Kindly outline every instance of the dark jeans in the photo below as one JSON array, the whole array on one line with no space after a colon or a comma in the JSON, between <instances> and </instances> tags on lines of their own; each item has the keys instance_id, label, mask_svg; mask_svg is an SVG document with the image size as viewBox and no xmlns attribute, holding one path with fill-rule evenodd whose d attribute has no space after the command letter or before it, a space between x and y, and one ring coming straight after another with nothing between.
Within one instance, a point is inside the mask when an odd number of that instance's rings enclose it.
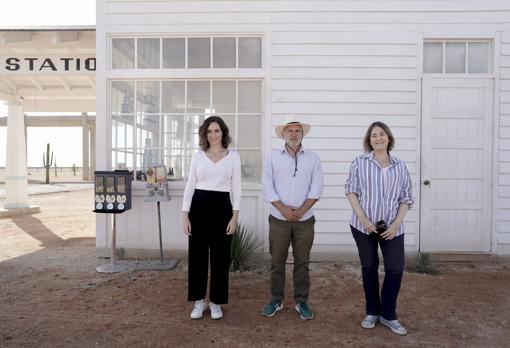
<instances>
[{"instance_id":1,"label":"dark jeans","mask_svg":"<svg viewBox=\"0 0 510 348\"><path fill-rule=\"evenodd\" d=\"M196 189L193 196L189 216L191 227L191 236L189 236L188 269L188 301L194 301L204 299L206 295L209 265L209 258L211 270L209 299L216 304L228 304L229 273L231 258L231 235L226 235L226 228L232 216L232 209L229 192L208 191Z\"/></svg>"},{"instance_id":2,"label":"dark jeans","mask_svg":"<svg viewBox=\"0 0 510 348\"><path fill-rule=\"evenodd\" d=\"M285 268L289 247L292 243L294 263L293 275L294 293L294 298L296 302L308 300L310 283L309 274L309 267L310 251L313 243L315 218L313 216L306 221L293 222L284 220L280 220L270 215L269 220L270 229L269 234L269 239L270 253L272 257L271 262L271 272L270 276L271 284L271 293L273 298L280 300L284 299L285 277Z\"/></svg>"},{"instance_id":3,"label":"dark jeans","mask_svg":"<svg viewBox=\"0 0 510 348\"><path fill-rule=\"evenodd\" d=\"M375 235L368 235L351 226L350 227L357 246L362 268L362 277L366 303L366 315L380 315L388 320L397 320L396 306L405 264L404 241L404 236L403 234L391 240L386 240L380 239ZM383 255L385 275L381 293L379 295L379 286L378 269L379 265L378 246L380 246Z\"/></svg>"}]
</instances>

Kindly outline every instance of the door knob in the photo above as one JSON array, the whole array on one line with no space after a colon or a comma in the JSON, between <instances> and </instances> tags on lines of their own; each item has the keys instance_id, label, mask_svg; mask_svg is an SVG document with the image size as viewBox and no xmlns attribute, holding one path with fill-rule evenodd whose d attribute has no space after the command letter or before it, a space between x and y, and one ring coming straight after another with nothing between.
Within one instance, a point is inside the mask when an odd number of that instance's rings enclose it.
<instances>
[{"instance_id":1,"label":"door knob","mask_svg":"<svg viewBox=\"0 0 510 348\"><path fill-rule=\"evenodd\" d=\"M430 181L428 180L424 180L423 183L425 185L429 185L430 183Z\"/></svg>"}]
</instances>

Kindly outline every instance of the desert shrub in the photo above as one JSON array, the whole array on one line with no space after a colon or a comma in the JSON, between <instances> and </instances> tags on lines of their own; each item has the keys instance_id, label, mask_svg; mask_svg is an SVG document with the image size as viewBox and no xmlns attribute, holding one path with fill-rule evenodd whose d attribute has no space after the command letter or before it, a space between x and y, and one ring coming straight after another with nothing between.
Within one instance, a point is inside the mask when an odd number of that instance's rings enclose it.
<instances>
[{"instance_id":1,"label":"desert shrub","mask_svg":"<svg viewBox=\"0 0 510 348\"><path fill-rule=\"evenodd\" d=\"M417 273L434 274L440 273L434 268L432 261L431 254L423 252L419 252L411 258L408 269L409 271Z\"/></svg>"}]
</instances>

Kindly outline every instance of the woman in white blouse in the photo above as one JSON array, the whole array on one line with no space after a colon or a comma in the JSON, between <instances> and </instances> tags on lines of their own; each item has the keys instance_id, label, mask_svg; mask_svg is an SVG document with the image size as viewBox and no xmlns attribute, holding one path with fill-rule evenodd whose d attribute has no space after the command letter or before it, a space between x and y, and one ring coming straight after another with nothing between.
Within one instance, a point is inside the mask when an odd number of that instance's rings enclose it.
<instances>
[{"instance_id":1,"label":"woman in white blouse","mask_svg":"<svg viewBox=\"0 0 510 348\"><path fill-rule=\"evenodd\" d=\"M191 319L200 319L205 311L209 306L212 319L221 319L223 315L220 305L228 303L228 289L230 262L230 254L232 235L236 230L241 198L241 162L238 153L228 149L228 145L231 141L228 128L223 120L215 115L205 119L199 130L200 145L201 150L194 154L192 158L188 180L185 188L183 202L183 231L188 237L189 242L188 295L188 301L196 301L191 315ZM207 289L209 262L209 252L211 267L209 294L209 305L205 300Z\"/></svg>"}]
</instances>

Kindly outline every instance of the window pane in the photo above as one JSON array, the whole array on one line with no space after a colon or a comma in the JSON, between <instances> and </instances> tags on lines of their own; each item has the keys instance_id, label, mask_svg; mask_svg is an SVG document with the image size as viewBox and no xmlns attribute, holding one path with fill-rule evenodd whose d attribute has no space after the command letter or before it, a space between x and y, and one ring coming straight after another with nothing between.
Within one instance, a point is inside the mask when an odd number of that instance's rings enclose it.
<instances>
[{"instance_id":1,"label":"window pane","mask_svg":"<svg viewBox=\"0 0 510 348\"><path fill-rule=\"evenodd\" d=\"M221 115L220 116L225 122L229 130L229 134L231 138L231 142L229 146L232 148L235 148L236 146L235 138L236 134L235 123L235 116L233 115L229 116Z\"/></svg>"},{"instance_id":2,"label":"window pane","mask_svg":"<svg viewBox=\"0 0 510 348\"><path fill-rule=\"evenodd\" d=\"M261 50L261 38L240 38L238 39L239 43L239 68L261 68L262 55Z\"/></svg>"},{"instance_id":3,"label":"window pane","mask_svg":"<svg viewBox=\"0 0 510 348\"><path fill-rule=\"evenodd\" d=\"M213 38L213 68L236 68L236 38Z\"/></svg>"},{"instance_id":4,"label":"window pane","mask_svg":"<svg viewBox=\"0 0 510 348\"><path fill-rule=\"evenodd\" d=\"M425 42L424 45L423 70L424 73L442 73L443 57L443 46L442 42Z\"/></svg>"},{"instance_id":5,"label":"window pane","mask_svg":"<svg viewBox=\"0 0 510 348\"><path fill-rule=\"evenodd\" d=\"M162 112L175 113L180 113L184 112L185 106L185 81L162 81Z\"/></svg>"},{"instance_id":6,"label":"window pane","mask_svg":"<svg viewBox=\"0 0 510 348\"><path fill-rule=\"evenodd\" d=\"M243 125L239 128L238 147L251 147L260 148L261 136L261 117L257 115L251 116L239 116L238 121L239 125Z\"/></svg>"},{"instance_id":7,"label":"window pane","mask_svg":"<svg viewBox=\"0 0 510 348\"><path fill-rule=\"evenodd\" d=\"M112 115L112 142L111 147L114 149L119 149L124 150L128 148L132 150L133 144L133 120L134 116L120 116Z\"/></svg>"},{"instance_id":8,"label":"window pane","mask_svg":"<svg viewBox=\"0 0 510 348\"><path fill-rule=\"evenodd\" d=\"M488 73L489 49L489 44L486 42L469 42L468 45L468 73Z\"/></svg>"},{"instance_id":9,"label":"window pane","mask_svg":"<svg viewBox=\"0 0 510 348\"><path fill-rule=\"evenodd\" d=\"M261 113L261 81L239 81L238 86L239 89L238 94L238 113Z\"/></svg>"},{"instance_id":10,"label":"window pane","mask_svg":"<svg viewBox=\"0 0 510 348\"><path fill-rule=\"evenodd\" d=\"M446 42L445 69L445 73L465 73L465 61L466 49L465 42Z\"/></svg>"},{"instance_id":11,"label":"window pane","mask_svg":"<svg viewBox=\"0 0 510 348\"><path fill-rule=\"evenodd\" d=\"M128 113L134 113L134 81L113 81L111 91L111 109L113 114Z\"/></svg>"},{"instance_id":12,"label":"window pane","mask_svg":"<svg viewBox=\"0 0 510 348\"><path fill-rule=\"evenodd\" d=\"M152 165L161 163L161 159L159 157L159 116L151 115L138 115L137 120L137 134L138 152L142 154L141 168L146 168Z\"/></svg>"},{"instance_id":13,"label":"window pane","mask_svg":"<svg viewBox=\"0 0 510 348\"><path fill-rule=\"evenodd\" d=\"M185 68L185 38L162 38L163 52L162 57L163 61L163 68Z\"/></svg>"},{"instance_id":14,"label":"window pane","mask_svg":"<svg viewBox=\"0 0 510 348\"><path fill-rule=\"evenodd\" d=\"M213 81L213 103L212 107L215 113L220 115L220 117L222 113L235 113L235 81Z\"/></svg>"},{"instance_id":15,"label":"window pane","mask_svg":"<svg viewBox=\"0 0 510 348\"><path fill-rule=\"evenodd\" d=\"M211 68L210 61L211 56L210 47L210 38L188 38L188 68Z\"/></svg>"},{"instance_id":16,"label":"window pane","mask_svg":"<svg viewBox=\"0 0 510 348\"><path fill-rule=\"evenodd\" d=\"M203 113L210 112L210 85L209 81L188 81L188 99L187 103L188 113Z\"/></svg>"},{"instance_id":17,"label":"window pane","mask_svg":"<svg viewBox=\"0 0 510 348\"><path fill-rule=\"evenodd\" d=\"M136 107L137 113L159 113L159 81L138 81L136 89L137 91L137 100Z\"/></svg>"},{"instance_id":18,"label":"window pane","mask_svg":"<svg viewBox=\"0 0 510 348\"><path fill-rule=\"evenodd\" d=\"M206 116L203 114L196 114L192 115L188 115L187 120L187 131L186 148L187 154L190 158L193 153L200 148L199 141L199 137L198 133L199 127L203 122Z\"/></svg>"},{"instance_id":19,"label":"window pane","mask_svg":"<svg viewBox=\"0 0 510 348\"><path fill-rule=\"evenodd\" d=\"M261 161L260 150L238 150L241 158L241 163L242 181L260 181L261 167Z\"/></svg>"},{"instance_id":20,"label":"window pane","mask_svg":"<svg viewBox=\"0 0 510 348\"><path fill-rule=\"evenodd\" d=\"M112 40L112 69L130 69L134 68L135 56L135 40L131 38L117 38Z\"/></svg>"},{"instance_id":21,"label":"window pane","mask_svg":"<svg viewBox=\"0 0 510 348\"><path fill-rule=\"evenodd\" d=\"M184 115L179 115L175 116L163 116L163 137L164 159L164 163L168 170L174 173L170 180L181 180L188 175L184 160L186 153L186 147L184 142L185 128L184 130L185 122Z\"/></svg>"},{"instance_id":22,"label":"window pane","mask_svg":"<svg viewBox=\"0 0 510 348\"><path fill-rule=\"evenodd\" d=\"M147 68L154 68L152 69L160 68L160 38L138 38L137 41L137 67L142 69Z\"/></svg>"}]
</instances>

